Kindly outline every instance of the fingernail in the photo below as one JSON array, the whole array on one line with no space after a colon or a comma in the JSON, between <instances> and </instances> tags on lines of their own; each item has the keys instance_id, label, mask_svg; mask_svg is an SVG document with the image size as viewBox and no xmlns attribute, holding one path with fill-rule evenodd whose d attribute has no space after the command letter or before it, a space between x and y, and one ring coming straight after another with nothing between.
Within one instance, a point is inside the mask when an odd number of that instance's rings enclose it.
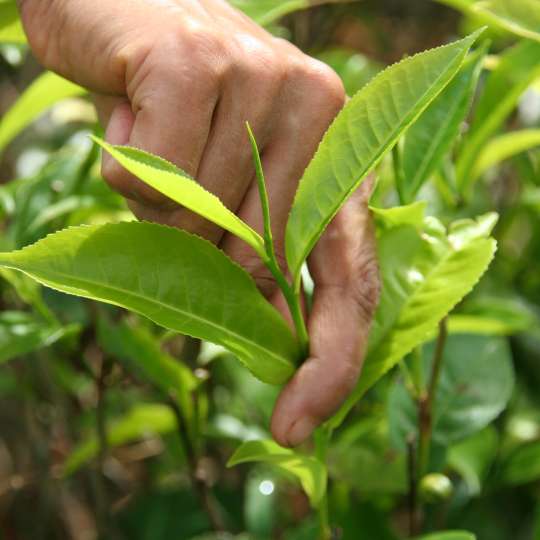
<instances>
[{"instance_id":1,"label":"fingernail","mask_svg":"<svg viewBox=\"0 0 540 540\"><path fill-rule=\"evenodd\" d=\"M294 422L289 430L287 435L287 439L289 446L293 447L297 446L306 440L312 433L318 424L313 418L307 417L303 417Z\"/></svg>"}]
</instances>

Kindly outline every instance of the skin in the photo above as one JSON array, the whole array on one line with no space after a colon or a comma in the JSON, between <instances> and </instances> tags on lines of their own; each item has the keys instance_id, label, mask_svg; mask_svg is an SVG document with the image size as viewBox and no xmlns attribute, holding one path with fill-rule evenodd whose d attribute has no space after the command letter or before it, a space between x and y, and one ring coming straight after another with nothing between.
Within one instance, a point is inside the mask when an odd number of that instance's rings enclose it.
<instances>
[{"instance_id":1,"label":"skin","mask_svg":"<svg viewBox=\"0 0 540 540\"><path fill-rule=\"evenodd\" d=\"M109 143L132 145L164 157L188 172L256 230L263 231L262 216L245 122L249 120L259 144L267 180L273 226L279 260L284 264L284 230L298 182L325 132L347 99L340 79L330 68L306 55L286 41L275 38L222 0L102 0L98 3L81 0L19 0L21 14L34 54L46 67L91 90ZM286 446L296 446L308 438L316 426L333 414L352 390L359 375L371 321L378 299L379 283L373 227L367 205L372 182L365 182L337 215L310 256L309 268L315 283L313 307L308 320L311 343L310 356L283 390L275 407L271 428L276 441ZM183 228L210 239L249 271L266 297L288 318L287 307L272 277L254 252L238 239L171 202L124 171L111 159L104 155L102 173L109 185L126 197L133 212L139 218Z\"/></svg>"}]
</instances>

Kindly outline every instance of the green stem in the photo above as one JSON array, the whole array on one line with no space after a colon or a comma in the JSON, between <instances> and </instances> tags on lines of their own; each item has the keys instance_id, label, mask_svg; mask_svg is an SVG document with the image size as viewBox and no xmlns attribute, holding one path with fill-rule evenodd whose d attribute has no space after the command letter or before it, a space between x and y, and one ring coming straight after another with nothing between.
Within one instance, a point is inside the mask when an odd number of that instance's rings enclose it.
<instances>
[{"instance_id":1,"label":"green stem","mask_svg":"<svg viewBox=\"0 0 540 540\"><path fill-rule=\"evenodd\" d=\"M419 404L419 472L422 476L427 472L429 465L433 427L433 407L437 389L443 365L444 351L448 335L447 322L446 317L440 324L433 364L431 377L427 392L421 399Z\"/></svg>"},{"instance_id":2,"label":"green stem","mask_svg":"<svg viewBox=\"0 0 540 540\"><path fill-rule=\"evenodd\" d=\"M303 314L301 303L301 289L295 290L287 280L280 266L276 256L271 225L270 209L264 173L259 151L254 135L248 122L246 122L248 134L252 148L253 157L255 166L264 223L264 236L265 248L267 257L264 261L274 277L284 296L288 305L293 320L297 335L301 348L302 357L306 358L309 353L309 337Z\"/></svg>"},{"instance_id":3,"label":"green stem","mask_svg":"<svg viewBox=\"0 0 540 540\"><path fill-rule=\"evenodd\" d=\"M402 165L402 160L401 149L398 142L392 149L393 165L396 188L398 193L399 200L401 205L405 205L408 204L408 198L406 195L404 190L405 186L405 180Z\"/></svg>"}]
</instances>

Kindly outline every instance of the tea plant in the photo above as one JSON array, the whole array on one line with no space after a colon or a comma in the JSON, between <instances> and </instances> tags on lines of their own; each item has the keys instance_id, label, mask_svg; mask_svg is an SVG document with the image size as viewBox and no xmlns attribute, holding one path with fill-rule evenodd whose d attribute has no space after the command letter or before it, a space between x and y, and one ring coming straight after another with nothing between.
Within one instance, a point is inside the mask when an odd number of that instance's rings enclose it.
<instances>
[{"instance_id":1,"label":"tea plant","mask_svg":"<svg viewBox=\"0 0 540 540\"><path fill-rule=\"evenodd\" d=\"M1 191L5 216L17 216L6 229L0 261L2 276L33 311L4 312L0 328L0 361L4 362L77 337L81 325L90 328L104 356L95 383L101 396L117 361L138 380L151 385L162 403L134 404L129 412L110 424L104 414L103 402L98 400L96 434L80 444L63 463L60 477L67 478L97 457L102 469L108 449L141 439L146 433L166 435L178 430L191 482L212 526L219 530L229 527L207 483L197 475L208 432L207 373L191 369L162 347L177 334L219 345L234 355L258 380L271 385L285 384L310 348L301 306L304 289L301 270L315 244L345 201L376 168L380 179L370 207L376 224L382 291L362 372L356 388L341 409L316 432L313 443L299 449L284 449L258 432L233 437L242 443L228 460L231 466L255 461L298 479L317 515L316 524L309 523L305 538L332 538L335 526L344 526L336 501L345 478L357 474L347 461L359 452L361 490L384 484L383 494L408 495L407 518L411 537L433 529L432 503L451 496L451 482L442 474L448 466L461 475L470 490L481 489L484 462L475 452L487 454L494 444L489 426L509 404L515 379L505 336L538 324L533 312L483 302L455 311L484 275L494 258L498 243L491 237L499 216L478 202L478 182L503 161L520 155L539 144L538 130L532 128L499 134L525 91L540 77L538 31L516 2L447 2L522 37L493 63L486 40L470 53L482 30L453 43L412 56L384 70L356 93L331 125L300 182L286 228L287 274L281 270L276 259L264 175L256 141L248 125L264 220L264 233L257 233L183 171L167 161L134 148L110 145L94 135L95 146L73 164L71 156L51 164L29 184L9 184ZM123 208L114 196L104 194L98 177L89 181L99 146L145 184L245 241L272 272L287 301L295 332L257 289L251 277L214 245L187 232L152 223L128 221L86 224L84 208L103 207L103 197L111 197L107 214L118 216ZM35 81L0 122L0 150L57 100L82 95L85 91L50 73ZM94 307L67 324L48 304L38 283L53 290L123 308L144 318L117 320L117 311ZM264 25L285 14L306 6L304 2L234 2ZM13 43L23 39L10 2L0 2L0 38ZM425 540L469 540L471 533L447 531L421 537ZM387 422L381 433L381 410L367 408L375 396L387 403ZM502 473L517 483L522 473L517 456ZM59 195L50 192L49 185L58 175L66 181ZM386 524L370 538L396 538ZM428 188L436 194L436 204L420 200ZM536 165L525 160L520 166L534 178ZM398 458L379 459L392 444ZM469 130L461 131L476 96ZM487 65L491 70L479 92L479 82ZM353 409L357 419L342 427ZM161 336L145 319L166 330ZM398 366L398 378L383 377ZM252 532L254 538L270 536L271 532ZM436 208L438 217L425 215ZM336 484L329 492L329 478Z\"/></svg>"}]
</instances>

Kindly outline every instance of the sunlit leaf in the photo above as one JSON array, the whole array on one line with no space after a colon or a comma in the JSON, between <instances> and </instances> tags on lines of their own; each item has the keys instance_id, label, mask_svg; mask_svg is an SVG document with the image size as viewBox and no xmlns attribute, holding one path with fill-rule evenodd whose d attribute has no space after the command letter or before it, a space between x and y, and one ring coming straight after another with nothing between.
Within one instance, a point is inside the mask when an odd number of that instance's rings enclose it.
<instances>
[{"instance_id":1,"label":"sunlit leaf","mask_svg":"<svg viewBox=\"0 0 540 540\"><path fill-rule=\"evenodd\" d=\"M298 353L296 341L284 320L259 292L249 275L210 243L183 231L154 224L133 222L99 226L74 227L49 236L33 245L16 252L0 254L0 265L22 271L43 284L64 292L121 306L141 314L167 328L213 342L229 349L257 376L267 383L281 384L292 374Z\"/></svg>"},{"instance_id":2,"label":"sunlit leaf","mask_svg":"<svg viewBox=\"0 0 540 540\"><path fill-rule=\"evenodd\" d=\"M297 477L314 507L318 505L325 493L327 479L325 466L318 460L312 457L303 455L293 450L283 448L272 441L248 441L240 446L228 462L228 466L234 466L242 463L253 462L263 462L275 465Z\"/></svg>"},{"instance_id":3,"label":"sunlit leaf","mask_svg":"<svg viewBox=\"0 0 540 540\"><path fill-rule=\"evenodd\" d=\"M374 210L377 225L378 249L382 281L382 294L370 338L367 355L358 385L340 412L329 422L333 425L339 425L349 410L364 393L413 349L430 339L438 324L472 289L489 266L496 249L496 242L489 237L496 222L496 215L489 214L478 219L457 222L447 231L437 219L423 216L423 203L417 203L412 205L388 210Z\"/></svg>"},{"instance_id":4,"label":"sunlit leaf","mask_svg":"<svg viewBox=\"0 0 540 540\"><path fill-rule=\"evenodd\" d=\"M0 43L25 44L27 40L20 20L17 6L15 0L9 0L0 2Z\"/></svg>"},{"instance_id":5,"label":"sunlit leaf","mask_svg":"<svg viewBox=\"0 0 540 540\"><path fill-rule=\"evenodd\" d=\"M148 185L181 205L211 221L242 239L260 254L262 258L267 258L262 237L228 209L224 205L216 196L207 191L187 174L172 164L163 159L134 148L110 145L94 136L95 142L101 146L126 169Z\"/></svg>"},{"instance_id":6,"label":"sunlit leaf","mask_svg":"<svg viewBox=\"0 0 540 540\"><path fill-rule=\"evenodd\" d=\"M469 49L477 37L478 33L455 43L408 58L384 71L353 97L334 121L323 139L315 156L306 170L299 186L286 230L286 252L290 269L298 283L301 266L326 227L346 200L397 141L402 134L448 84L458 71Z\"/></svg>"},{"instance_id":7,"label":"sunlit leaf","mask_svg":"<svg viewBox=\"0 0 540 540\"><path fill-rule=\"evenodd\" d=\"M460 10L466 14L478 18L482 23L487 24L495 28L504 30L519 36L533 40L540 41L540 4L535 0L437 0L440 2Z\"/></svg>"},{"instance_id":8,"label":"sunlit leaf","mask_svg":"<svg viewBox=\"0 0 540 540\"><path fill-rule=\"evenodd\" d=\"M64 99L86 94L86 90L53 73L45 73L32 83L0 120L0 151L25 128L56 103Z\"/></svg>"}]
</instances>

